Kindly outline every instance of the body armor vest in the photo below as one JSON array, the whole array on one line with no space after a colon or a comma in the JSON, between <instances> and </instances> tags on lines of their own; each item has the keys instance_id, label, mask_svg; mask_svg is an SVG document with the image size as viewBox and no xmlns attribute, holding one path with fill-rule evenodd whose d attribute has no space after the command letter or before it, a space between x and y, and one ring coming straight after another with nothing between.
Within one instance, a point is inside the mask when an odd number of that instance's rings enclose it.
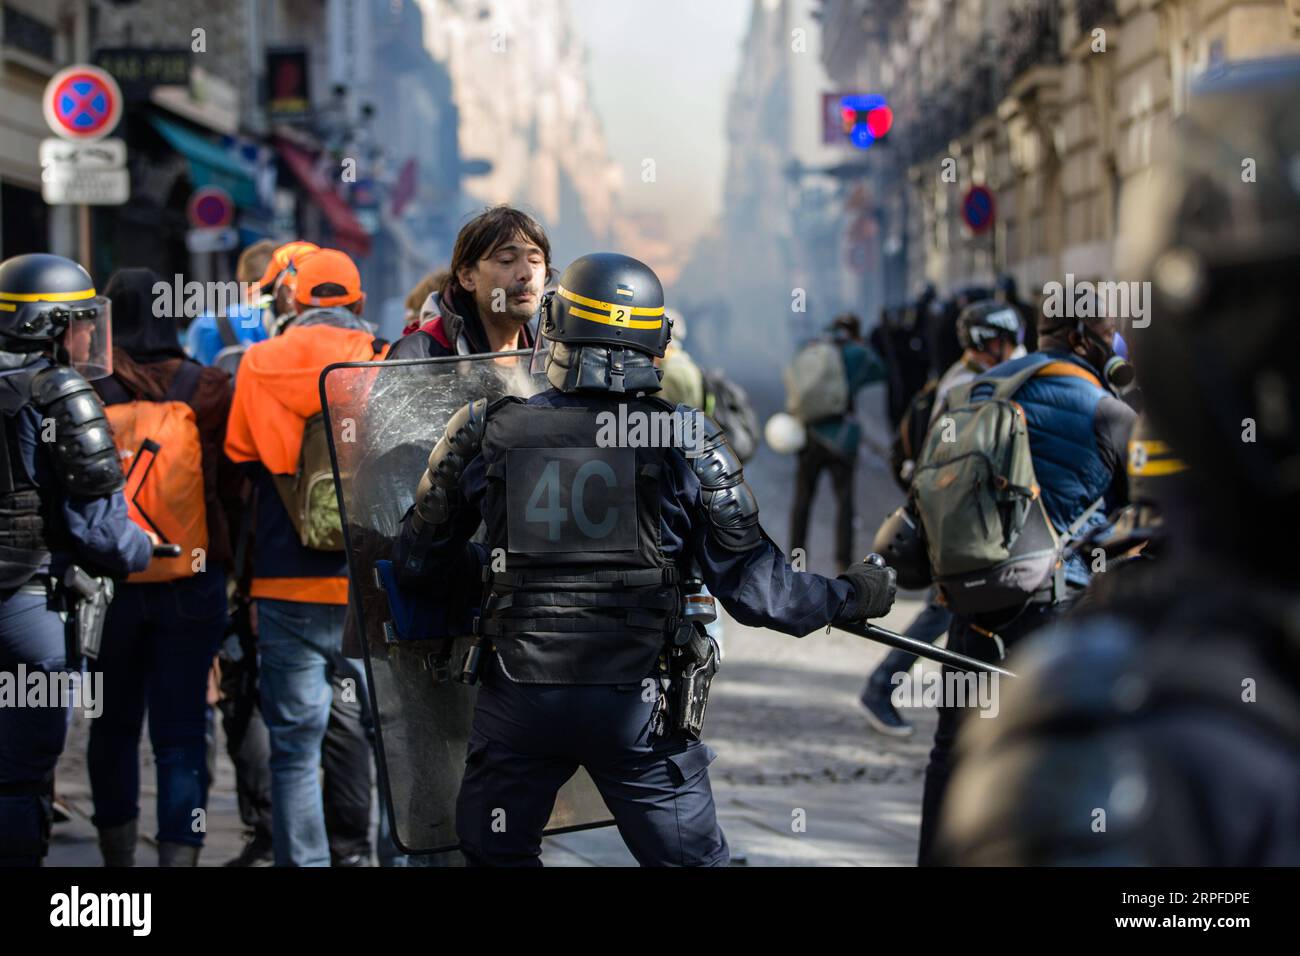
<instances>
[{"instance_id":1,"label":"body armor vest","mask_svg":"<svg viewBox=\"0 0 1300 956\"><path fill-rule=\"evenodd\" d=\"M16 589L27 583L50 558L50 547L47 540L45 516L39 489L24 466L18 436L18 416L30 400L31 373L23 371L4 377L4 387L0 391L0 521L0 590Z\"/></svg>"},{"instance_id":2,"label":"body armor vest","mask_svg":"<svg viewBox=\"0 0 1300 956\"><path fill-rule=\"evenodd\" d=\"M481 452L486 471L485 517L489 558L481 631L491 642L508 678L521 683L594 684L636 683L654 672L657 659L676 624L680 608L677 568L661 553L659 481L669 448L647 446L663 431L643 432L648 440L631 448L610 421L627 423L635 411L649 416L642 422L663 422L673 406L655 399L631 399L623 403L602 397L583 408L554 408L526 405L517 399L504 399L490 407ZM619 419L619 404L626 404L625 418Z\"/></svg>"}]
</instances>

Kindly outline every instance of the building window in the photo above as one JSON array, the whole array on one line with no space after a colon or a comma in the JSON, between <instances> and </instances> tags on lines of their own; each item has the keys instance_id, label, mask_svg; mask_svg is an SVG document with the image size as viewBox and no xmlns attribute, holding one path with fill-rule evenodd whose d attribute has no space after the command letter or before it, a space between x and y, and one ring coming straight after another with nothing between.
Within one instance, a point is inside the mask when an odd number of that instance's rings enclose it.
<instances>
[{"instance_id":1,"label":"building window","mask_svg":"<svg viewBox=\"0 0 1300 956\"><path fill-rule=\"evenodd\" d=\"M6 46L22 50L50 62L55 61L55 33L53 28L38 20L25 14L6 4L3 8L3 26L4 42Z\"/></svg>"}]
</instances>

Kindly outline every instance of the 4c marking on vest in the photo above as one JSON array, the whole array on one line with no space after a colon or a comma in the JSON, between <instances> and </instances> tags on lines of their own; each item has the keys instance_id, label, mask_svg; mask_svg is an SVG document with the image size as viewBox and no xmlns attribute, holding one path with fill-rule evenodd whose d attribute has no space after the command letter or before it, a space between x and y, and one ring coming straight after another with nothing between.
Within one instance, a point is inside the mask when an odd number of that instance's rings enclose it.
<instances>
[{"instance_id":1,"label":"4c marking on vest","mask_svg":"<svg viewBox=\"0 0 1300 956\"><path fill-rule=\"evenodd\" d=\"M508 494L507 499L508 550L513 553L533 554L559 552L614 552L635 550L637 542L636 517L635 452L626 448L526 448L507 451Z\"/></svg>"}]
</instances>

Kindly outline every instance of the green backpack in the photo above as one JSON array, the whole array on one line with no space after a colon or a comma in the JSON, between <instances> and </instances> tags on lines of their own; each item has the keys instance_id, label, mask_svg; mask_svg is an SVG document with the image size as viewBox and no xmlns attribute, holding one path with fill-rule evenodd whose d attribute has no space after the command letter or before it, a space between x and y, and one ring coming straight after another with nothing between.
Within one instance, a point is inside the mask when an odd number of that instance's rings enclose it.
<instances>
[{"instance_id":1,"label":"green backpack","mask_svg":"<svg viewBox=\"0 0 1300 956\"><path fill-rule=\"evenodd\" d=\"M1058 534L1047 515L1035 476L1024 410L1010 397L1051 360L1045 356L1004 378L985 376L949 391L945 408L928 432L916 460L911 492L924 535L934 577L952 611L964 616L1015 609L1051 585L1057 597L1063 587L1063 547L1101 501L1096 502L1064 536Z\"/></svg>"},{"instance_id":2,"label":"green backpack","mask_svg":"<svg viewBox=\"0 0 1300 956\"><path fill-rule=\"evenodd\" d=\"M345 546L340 513L324 415L318 413L306 421L297 472L293 475L273 475L274 483L302 545L313 550L328 551L343 551Z\"/></svg>"}]
</instances>

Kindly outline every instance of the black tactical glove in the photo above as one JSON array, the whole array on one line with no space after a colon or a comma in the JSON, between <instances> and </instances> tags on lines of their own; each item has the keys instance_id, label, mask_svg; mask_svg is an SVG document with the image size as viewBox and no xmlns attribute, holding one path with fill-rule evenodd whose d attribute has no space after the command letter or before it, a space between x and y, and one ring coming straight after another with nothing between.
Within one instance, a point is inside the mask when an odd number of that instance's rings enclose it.
<instances>
[{"instance_id":1,"label":"black tactical glove","mask_svg":"<svg viewBox=\"0 0 1300 956\"><path fill-rule=\"evenodd\" d=\"M893 568L887 566L879 555L871 554L860 563L849 568L839 577L853 585L854 595L846 604L839 616L843 621L855 621L881 617L888 613L894 603L897 587L896 574Z\"/></svg>"}]
</instances>

